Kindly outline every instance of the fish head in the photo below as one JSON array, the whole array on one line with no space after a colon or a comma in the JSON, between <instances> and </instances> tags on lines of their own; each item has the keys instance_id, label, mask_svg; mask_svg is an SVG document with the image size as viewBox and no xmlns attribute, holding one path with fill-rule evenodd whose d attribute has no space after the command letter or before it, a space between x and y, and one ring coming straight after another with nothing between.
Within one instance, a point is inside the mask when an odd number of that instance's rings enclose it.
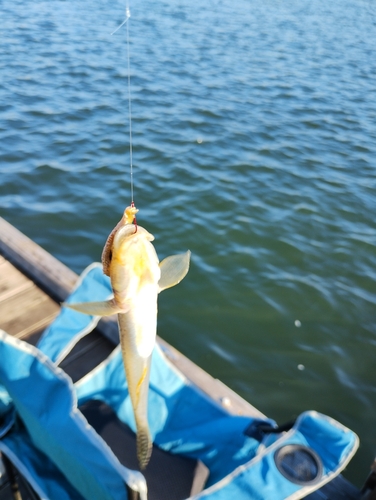
<instances>
[{"instance_id":1,"label":"fish head","mask_svg":"<svg viewBox=\"0 0 376 500\"><path fill-rule=\"evenodd\" d=\"M140 277L145 273L146 269L154 268L160 278L159 261L154 248L150 243L155 237L139 225L136 233L133 225L125 225L118 230L114 238L112 249L112 265L131 268L133 273Z\"/></svg>"}]
</instances>

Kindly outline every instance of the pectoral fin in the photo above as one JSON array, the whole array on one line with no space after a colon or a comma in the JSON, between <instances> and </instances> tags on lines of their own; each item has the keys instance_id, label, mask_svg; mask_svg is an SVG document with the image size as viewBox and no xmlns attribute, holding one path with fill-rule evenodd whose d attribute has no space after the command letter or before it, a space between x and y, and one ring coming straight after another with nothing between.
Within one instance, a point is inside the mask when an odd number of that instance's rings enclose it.
<instances>
[{"instance_id":1,"label":"pectoral fin","mask_svg":"<svg viewBox=\"0 0 376 500\"><path fill-rule=\"evenodd\" d=\"M170 256L166 258L159 264L161 272L161 276L158 284L160 292L177 284L185 277L189 269L190 257L191 253L188 249L187 253Z\"/></svg>"},{"instance_id":2,"label":"pectoral fin","mask_svg":"<svg viewBox=\"0 0 376 500\"><path fill-rule=\"evenodd\" d=\"M130 307L124 308L119 307L113 299L106 301L93 302L71 303L62 303L62 306L75 310L82 313L91 315L100 316L108 316L114 314L127 312Z\"/></svg>"}]
</instances>

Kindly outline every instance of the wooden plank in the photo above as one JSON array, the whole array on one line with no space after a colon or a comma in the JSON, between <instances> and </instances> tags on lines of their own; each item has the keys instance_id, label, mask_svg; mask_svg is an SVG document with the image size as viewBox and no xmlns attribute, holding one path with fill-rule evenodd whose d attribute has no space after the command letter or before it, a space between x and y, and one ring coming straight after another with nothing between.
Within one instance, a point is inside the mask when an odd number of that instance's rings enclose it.
<instances>
[{"instance_id":1,"label":"wooden plank","mask_svg":"<svg viewBox=\"0 0 376 500\"><path fill-rule=\"evenodd\" d=\"M22 291L16 295L12 296L1 303L1 325L7 322L17 318L24 313L26 313L38 306L45 300L49 298L46 294L40 293L40 290L32 283L28 289Z\"/></svg>"},{"instance_id":2,"label":"wooden plank","mask_svg":"<svg viewBox=\"0 0 376 500\"><path fill-rule=\"evenodd\" d=\"M33 283L28 279L18 270L14 266L5 260L0 263L0 302L27 289L32 287Z\"/></svg>"},{"instance_id":3,"label":"wooden plank","mask_svg":"<svg viewBox=\"0 0 376 500\"><path fill-rule=\"evenodd\" d=\"M60 309L57 303L32 283L29 287L21 290L17 293L0 302L0 328L10 334L19 338L25 338L29 335L42 330L55 318Z\"/></svg>"}]
</instances>

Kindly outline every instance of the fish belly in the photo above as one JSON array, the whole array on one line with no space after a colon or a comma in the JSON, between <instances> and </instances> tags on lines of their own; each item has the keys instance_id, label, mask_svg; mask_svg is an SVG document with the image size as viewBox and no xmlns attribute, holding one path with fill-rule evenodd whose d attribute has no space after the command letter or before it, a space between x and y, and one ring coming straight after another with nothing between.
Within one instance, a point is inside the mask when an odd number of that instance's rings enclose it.
<instances>
[{"instance_id":1,"label":"fish belly","mask_svg":"<svg viewBox=\"0 0 376 500\"><path fill-rule=\"evenodd\" d=\"M151 360L152 352L155 344L156 328L156 313L153 321L149 319L145 322L146 311L145 309L142 323L140 324L149 326L149 331L141 331L139 323L134 325L134 309L130 313L122 314L118 314L118 318L120 334L120 340L124 365L127 379L129 392L135 417L137 437L137 455L141 470L145 468L149 461L152 449L152 442L147 417L147 408L149 383Z\"/></svg>"}]
</instances>

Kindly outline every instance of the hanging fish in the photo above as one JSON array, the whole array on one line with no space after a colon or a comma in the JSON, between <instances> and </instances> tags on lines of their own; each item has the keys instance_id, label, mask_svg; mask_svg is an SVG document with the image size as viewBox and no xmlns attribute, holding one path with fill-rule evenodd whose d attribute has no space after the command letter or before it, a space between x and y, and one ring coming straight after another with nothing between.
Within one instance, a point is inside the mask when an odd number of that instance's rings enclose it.
<instances>
[{"instance_id":1,"label":"hanging fish","mask_svg":"<svg viewBox=\"0 0 376 500\"><path fill-rule=\"evenodd\" d=\"M120 341L123 359L137 430L137 454L140 468L144 469L149 461L152 449L152 443L147 418L147 403L151 358L156 336L157 314L157 299L158 293L179 283L185 276L189 270L190 250L185 253L168 257L159 263L158 257L152 243L154 237L142 227L134 225L133 221L138 210L133 206L127 207L121 220L110 234L104 247L102 255L103 272L110 277L114 298L107 301L70 304L63 305L86 314L101 316L117 314L120 333Z\"/></svg>"}]
</instances>

